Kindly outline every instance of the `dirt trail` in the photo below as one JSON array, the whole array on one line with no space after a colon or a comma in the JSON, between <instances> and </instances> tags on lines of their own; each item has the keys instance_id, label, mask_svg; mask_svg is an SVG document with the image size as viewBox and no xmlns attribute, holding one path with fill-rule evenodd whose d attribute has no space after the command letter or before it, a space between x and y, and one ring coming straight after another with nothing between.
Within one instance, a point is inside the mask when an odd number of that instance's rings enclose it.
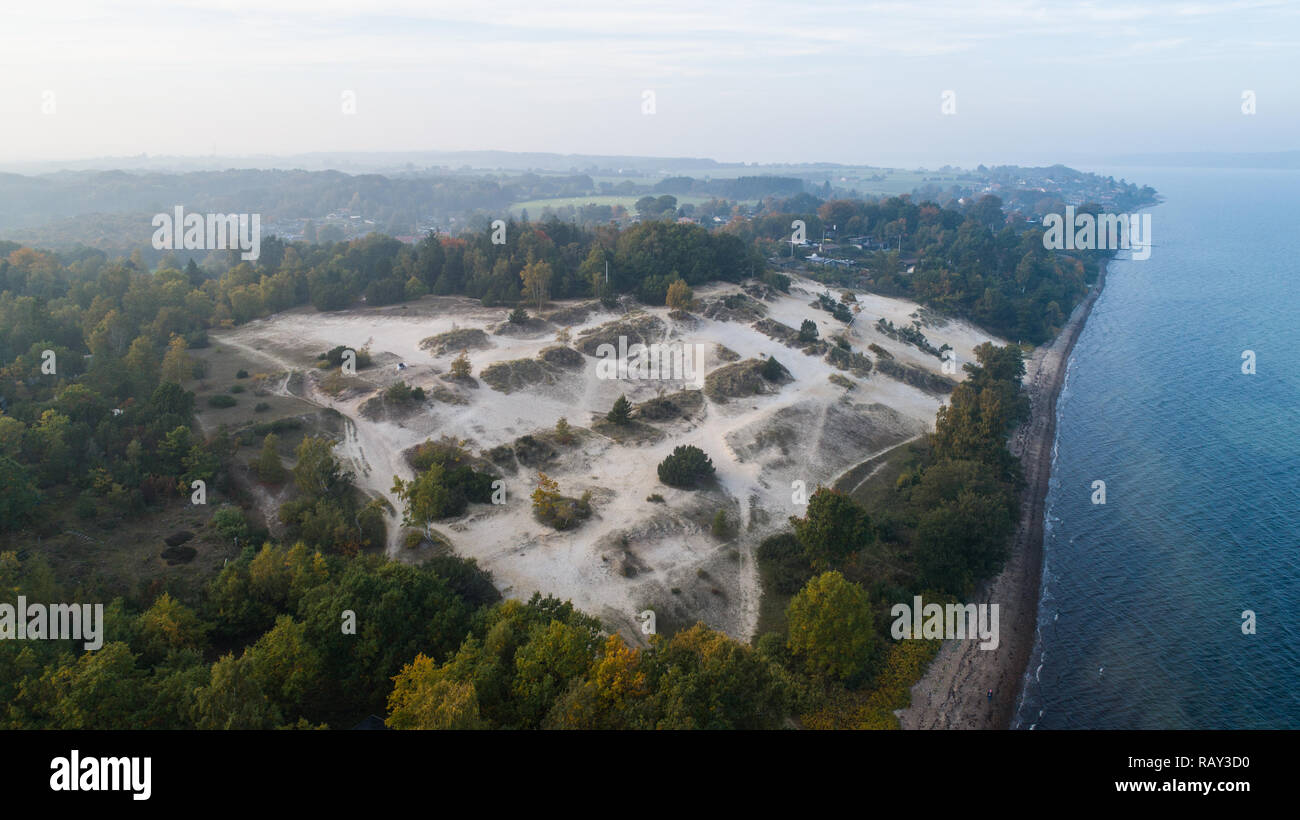
<instances>
[{"instance_id":1,"label":"dirt trail","mask_svg":"<svg viewBox=\"0 0 1300 820\"><path fill-rule=\"evenodd\" d=\"M410 479L412 472L400 458L390 458L393 454L377 441L363 441L362 437L369 428L358 427L347 405L334 401L314 388L311 378L303 378L303 394L296 397L316 406L335 410L343 416L345 434L336 451L344 465L354 473L356 484L364 490L381 498L388 499L394 474ZM303 368L281 357L228 336L221 339L221 343L238 349L251 356L263 358L286 370L286 376L274 391L281 396L293 395L287 386L295 372L304 372ZM391 557L399 553L402 531L401 515L394 509L388 509L385 514L387 533L386 553ZM367 456L367 449L372 453L391 456L385 459L381 470L375 470Z\"/></svg>"},{"instance_id":2,"label":"dirt trail","mask_svg":"<svg viewBox=\"0 0 1300 820\"><path fill-rule=\"evenodd\" d=\"M867 473L854 483L853 488L845 491L848 496L855 496L860 488L889 462L882 457L921 438L927 433L922 433L910 437L889 446L867 456L863 460L839 475L831 482L830 487L844 489L839 485L857 471L861 471L866 465L875 462Z\"/></svg>"},{"instance_id":3,"label":"dirt trail","mask_svg":"<svg viewBox=\"0 0 1300 820\"><path fill-rule=\"evenodd\" d=\"M1000 643L996 650L979 650L977 640L947 640L922 679L912 687L912 705L898 713L903 729L988 729L1009 727L1021 689L1034 639L1040 590L1045 500L1050 476L1055 433L1056 406L1071 351L1105 282L1106 270L1104 263L1097 283L1051 344L1038 347L1026 366L1027 391L1031 401L1031 418L1016 431L1008 445L1014 455L1020 457L1027 485L1021 497L1021 514L1008 560L1002 572L979 589L971 603L999 605Z\"/></svg>"}]
</instances>

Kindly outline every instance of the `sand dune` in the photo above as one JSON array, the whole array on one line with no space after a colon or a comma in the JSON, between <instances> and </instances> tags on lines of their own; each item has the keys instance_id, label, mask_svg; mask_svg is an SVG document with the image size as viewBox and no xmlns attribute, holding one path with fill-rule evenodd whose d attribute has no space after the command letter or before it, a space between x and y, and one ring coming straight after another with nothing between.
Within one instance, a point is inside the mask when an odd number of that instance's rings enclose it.
<instances>
[{"instance_id":1,"label":"sand dune","mask_svg":"<svg viewBox=\"0 0 1300 820\"><path fill-rule=\"evenodd\" d=\"M460 554L477 559L506 595L523 598L537 591L566 598L633 637L638 611L653 607L661 622L690 623L699 620L744 638L756 629L760 592L753 552L761 538L785 526L786 517L804 511L792 499L791 482L803 480L810 491L875 453L930 429L942 398L873 371L864 378L835 368L823 357L791 348L753 328L750 320L675 319L667 308L633 308L633 315L653 316L663 324L663 340L705 345L708 372L726 364L715 347L721 345L745 359L774 355L794 379L773 392L719 402L709 399L689 418L652 423L663 434L655 440L623 443L593 431L545 468L567 496L592 491L594 515L574 531L557 532L533 519L529 498L536 474L525 470L506 476L507 504L473 505L463 517L434 524ZM442 381L457 350L434 356L420 341L456 329L481 328L489 342L467 352L477 378L489 364L535 358L555 343L556 325L519 333L497 333L508 311L461 298L428 297L408 305L327 313L298 309L215 335L213 340L267 359L279 370L307 369L303 398L346 415L344 439L338 449L367 493L389 498L393 476L412 477L401 452L432 437L454 436L477 454L522 436L550 430L562 415L576 428L589 428L622 393L635 403L695 386L680 380L597 379L596 358L573 370L552 369L541 383L504 394L481 381L475 390ZM878 333L873 324L880 317L908 326L919 308L908 301L858 293L861 310L849 328L812 304L823 285L797 279L790 292L763 300L767 316L796 329L805 318L816 321L823 339L843 332L858 353L874 342L901 361L939 374L940 359ZM369 420L359 408L382 388L400 379L429 390L441 385L453 390L465 404L426 401L416 412L397 419ZM319 388L323 372L310 368L317 354L339 344L370 349L376 364L358 373L366 388L331 398ZM655 467L680 444L696 444L710 456L718 472L715 485L691 492L660 484ZM932 345L951 344L959 362L973 359L973 347L992 338L962 321L923 328ZM575 343L581 332L626 317L627 313L598 307L570 330ZM741 527L725 544L711 535L708 524L720 508ZM399 517L391 518L389 552L395 559L410 559L400 545ZM696 292L702 302L741 291L738 285L718 285ZM567 303L551 303L570 317L584 312ZM852 391L829 381L832 373L850 379ZM645 500L657 492L666 503Z\"/></svg>"}]
</instances>

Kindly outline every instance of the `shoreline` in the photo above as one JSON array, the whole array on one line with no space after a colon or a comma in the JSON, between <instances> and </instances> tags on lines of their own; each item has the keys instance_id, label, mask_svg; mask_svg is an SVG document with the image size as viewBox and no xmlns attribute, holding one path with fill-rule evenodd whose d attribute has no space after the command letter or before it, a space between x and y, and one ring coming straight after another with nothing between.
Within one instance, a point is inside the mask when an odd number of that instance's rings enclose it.
<instances>
[{"instance_id":1,"label":"shoreline","mask_svg":"<svg viewBox=\"0 0 1300 820\"><path fill-rule=\"evenodd\" d=\"M1022 464L1026 485L1021 495L1020 513L1009 555L1001 573L980 585L970 603L999 605L1000 643L997 649L979 650L977 641L947 640L924 674L911 688L911 705L897 713L903 729L1007 729L1011 724L1035 641L1038 609L1040 601L1046 495L1050 481L1056 425L1056 407L1072 350L1105 284L1109 260L1101 263L1096 282L1053 341L1036 349L1026 364L1026 387L1031 403L1030 418L1015 431L1007 446ZM991 702L986 695L990 688L994 692Z\"/></svg>"}]
</instances>

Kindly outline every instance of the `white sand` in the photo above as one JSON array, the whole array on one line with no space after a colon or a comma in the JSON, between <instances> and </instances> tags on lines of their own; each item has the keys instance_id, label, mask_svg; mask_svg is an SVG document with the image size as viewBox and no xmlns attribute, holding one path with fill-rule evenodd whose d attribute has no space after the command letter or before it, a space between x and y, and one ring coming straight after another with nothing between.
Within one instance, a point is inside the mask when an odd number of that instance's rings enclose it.
<instances>
[{"instance_id":1,"label":"white sand","mask_svg":"<svg viewBox=\"0 0 1300 820\"><path fill-rule=\"evenodd\" d=\"M461 518L434 524L461 555L475 558L507 596L526 598L536 591L566 599L632 635L637 613L648 607L683 624L699 620L743 638L756 629L760 591L753 551L762 537L784 527L787 516L803 512L792 500L791 481L805 481L808 493L879 450L930 429L941 399L877 373L860 380L765 336L746 324L699 319L693 328L669 319L667 308L647 308L667 325L670 340L707 344L709 371L722 364L712 352L717 342L746 357L774 355L796 379L775 394L706 404L702 419L655 424L668 435L656 444L623 445L593 433L546 470L567 496L593 492L594 516L572 532L557 532L533 520L529 497L536 479L529 471L506 477L508 500L504 506L475 505ZM309 371L306 399L348 416L347 433L338 450L356 473L358 484L373 495L391 498L393 476L412 477L401 452L429 438L447 435L466 440L475 453L530 433L550 429L562 415L575 427L586 427L623 392L635 403L691 385L670 381L603 380L596 377L596 359L588 357L586 367L551 384L504 395L482 382L465 407L427 401L420 412L398 423L366 420L357 409L372 393L334 400L315 387L320 371ZM378 364L359 373L378 389L400 379L431 389L456 353L435 357L419 348L421 339L459 327L485 328L493 347L468 352L476 376L492 362L531 357L555 343L553 330L533 339L491 335L508 311L484 308L467 298L428 297L405 306L326 313L299 309L214 335L214 342L265 357L280 369L307 369L317 354L338 344L370 348ZM857 351L874 342L901 360L939 373L939 359L877 333L873 323L882 316L906 327L918 306L906 301L858 293L861 311L847 335ZM659 483L655 466L680 443L703 448L717 469L717 489L681 491ZM824 339L845 329L842 323L810 304L823 286L797 279L791 294L768 303L768 316L797 329L805 317L816 321ZM972 347L991 338L961 321L923 329L933 346L952 345L960 362L973 360ZM720 544L707 527L719 507L744 526L730 542ZM604 309L570 330L576 343L579 331L618 318ZM401 559L399 518L390 519L389 554ZM851 377L858 387L849 393L827 380L832 372ZM696 293L700 299L738 290L737 286L713 286ZM652 492L664 496L666 505L646 502ZM626 564L638 568L633 577L624 574ZM392 361L409 365L399 373Z\"/></svg>"}]
</instances>

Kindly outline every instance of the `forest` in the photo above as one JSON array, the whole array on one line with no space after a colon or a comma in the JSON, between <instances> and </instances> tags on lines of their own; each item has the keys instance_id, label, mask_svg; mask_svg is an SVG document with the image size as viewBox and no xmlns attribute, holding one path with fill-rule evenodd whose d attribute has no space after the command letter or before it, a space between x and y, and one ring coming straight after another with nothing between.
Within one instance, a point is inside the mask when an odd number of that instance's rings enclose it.
<instances>
[{"instance_id":1,"label":"forest","mask_svg":"<svg viewBox=\"0 0 1300 820\"><path fill-rule=\"evenodd\" d=\"M829 488L819 488L789 532L769 539L759 553L790 597L782 629L766 632L751 646L699 625L639 648L602 633L598 621L556 600L501 601L488 577L469 562L445 557L416 568L387 562L372 554L385 538L382 514L355 489L327 437L306 437L289 472L269 450L257 471L284 472L298 492L278 510L288 535L276 540L233 504L212 515L212 526L240 552L196 595L151 585L113 596L91 583L66 589L40 551L41 538L56 533L70 510L93 527L147 517L202 482L231 500L241 496L231 474L234 430L202 435L195 423L195 396L181 386L203 368L191 353L208 345L207 332L306 304L322 311L399 302L429 294L470 296L491 306L567 297L611 299L624 295L663 305L671 285L772 276L764 248L788 233L791 218L828 219L885 239L900 231L919 261L914 277L874 272L871 282L1030 341L1051 335L1084 291L1088 261L1044 251L1038 233L1008 229L995 198L961 212L894 197L879 203L808 200L754 222L735 220L716 232L666 219L598 229L557 222L508 224L502 245L485 233L455 238L431 235L412 246L381 235L321 245L266 238L257 262L231 261L221 274L171 257L155 270L90 249L56 253L0 242L0 589L7 599L109 600L104 649L82 654L70 643L0 641L0 724L9 727L340 728L381 713L393 727L755 728L796 725L886 725L931 646L921 641L890 645L882 611L920 590L960 597L1000 566L1015 513L1019 468L1005 448L1005 436L1026 414L1020 349L985 345L881 510L869 510ZM482 492L483 477L468 471L451 482L470 497Z\"/></svg>"}]
</instances>

